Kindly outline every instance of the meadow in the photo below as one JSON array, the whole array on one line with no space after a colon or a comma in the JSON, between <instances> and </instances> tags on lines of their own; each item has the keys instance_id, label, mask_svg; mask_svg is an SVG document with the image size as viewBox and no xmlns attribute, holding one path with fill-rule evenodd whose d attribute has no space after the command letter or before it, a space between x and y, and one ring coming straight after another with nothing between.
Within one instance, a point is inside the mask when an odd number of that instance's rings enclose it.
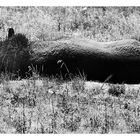
<instances>
[{"instance_id":1,"label":"meadow","mask_svg":"<svg viewBox=\"0 0 140 140\"><path fill-rule=\"evenodd\" d=\"M87 81L86 77L77 76L69 80L64 81L63 78L49 77L42 77L35 71L31 77L27 79L21 79L19 78L12 80L8 74L1 74L0 79L0 133L15 133L13 134L22 133L62 133L99 133L103 134L108 133L140 133L140 85L129 85L124 83L120 84L112 84L107 80L105 78L105 82L101 83L97 81ZM139 40L140 24L140 7L0 7L0 40L3 41L7 36L7 28L11 27L14 28L16 33L24 33L29 39L29 41L41 41L58 40L67 37L73 37L88 38L102 42L133 38Z\"/></svg>"}]
</instances>

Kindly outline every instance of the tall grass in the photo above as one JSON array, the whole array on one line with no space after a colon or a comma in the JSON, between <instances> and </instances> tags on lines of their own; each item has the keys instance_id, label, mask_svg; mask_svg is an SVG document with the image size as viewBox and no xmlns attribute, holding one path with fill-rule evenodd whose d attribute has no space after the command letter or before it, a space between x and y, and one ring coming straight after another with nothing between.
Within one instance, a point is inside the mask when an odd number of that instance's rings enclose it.
<instances>
[{"instance_id":1,"label":"tall grass","mask_svg":"<svg viewBox=\"0 0 140 140\"><path fill-rule=\"evenodd\" d=\"M32 77L32 79L22 80L18 81L2 80L2 83L0 87L0 119L1 123L0 128L0 133L140 133L139 124L140 107L139 100L140 96L138 88L139 87L131 89L128 85L124 93L124 86L106 84L106 89L100 88L103 84L98 83L89 88L86 81L80 79L76 79L68 82L59 82L56 78L51 79L38 77L38 79ZM131 92L137 92L137 97Z\"/></svg>"},{"instance_id":2,"label":"tall grass","mask_svg":"<svg viewBox=\"0 0 140 140\"><path fill-rule=\"evenodd\" d=\"M139 84L137 87L133 88L127 85L116 85L104 83L98 83L87 82L83 73L71 80L71 74L69 81L63 81L63 77L61 80L54 77L50 78L46 77L40 77L33 69L33 74L31 78L19 80L20 78L15 81L11 80L8 74L1 74L0 81L0 133L140 133L140 106L139 102L140 96ZM16 31L16 33L20 32L25 34L29 39L34 41L39 40L57 40L69 36L76 36L85 37L101 41L109 41L127 38L134 38L139 40L139 8L129 7L95 7L97 8L91 7L0 7L1 16L0 19L0 27L1 25L0 36L1 40L6 39L7 33L7 27L12 26ZM62 63L65 68L69 71L64 63ZM0 46L2 46L2 41L0 41Z\"/></svg>"},{"instance_id":3,"label":"tall grass","mask_svg":"<svg viewBox=\"0 0 140 140\"><path fill-rule=\"evenodd\" d=\"M140 11L139 7L0 7L1 16L0 19L1 32L0 35L1 39L5 38L7 34L7 27L13 27L17 33L25 33L30 40L51 40L60 39L67 36L72 36L76 34L78 36L94 39L98 41L110 41L123 39L128 38L134 38L139 40L140 17L139 12Z\"/></svg>"}]
</instances>

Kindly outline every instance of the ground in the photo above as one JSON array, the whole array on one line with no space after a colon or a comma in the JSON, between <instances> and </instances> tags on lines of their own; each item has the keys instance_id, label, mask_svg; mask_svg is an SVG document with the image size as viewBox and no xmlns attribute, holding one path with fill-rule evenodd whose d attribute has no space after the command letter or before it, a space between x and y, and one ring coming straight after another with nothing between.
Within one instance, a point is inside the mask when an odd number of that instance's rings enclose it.
<instances>
[{"instance_id":1,"label":"ground","mask_svg":"<svg viewBox=\"0 0 140 140\"><path fill-rule=\"evenodd\" d=\"M1 76L0 81L0 133L140 133L140 102L139 104L140 96L140 84L134 85L119 84L114 85L106 83L93 82L80 79L74 79L70 81L61 81L54 78L50 79L49 78L31 77L30 79L13 81ZM30 41L57 41L63 38L67 39L67 37L74 37L87 38L96 41L107 42L125 39L133 39L140 40L140 17L139 13L140 11L139 7L87 7L83 12L83 7L0 7L1 16L0 19L0 44L1 46L3 41L7 38L7 29L10 27L14 28L15 33L24 33ZM38 50L44 51L39 45Z\"/></svg>"},{"instance_id":2,"label":"ground","mask_svg":"<svg viewBox=\"0 0 140 140\"><path fill-rule=\"evenodd\" d=\"M71 81L59 81L58 79L38 78L34 78L32 79L15 81L5 80L1 81L0 90L0 123L1 121L0 130L1 133L140 133L140 121L139 117L140 109L140 85L128 85L124 84L120 85L114 85L106 83L92 82L77 78Z\"/></svg>"}]
</instances>

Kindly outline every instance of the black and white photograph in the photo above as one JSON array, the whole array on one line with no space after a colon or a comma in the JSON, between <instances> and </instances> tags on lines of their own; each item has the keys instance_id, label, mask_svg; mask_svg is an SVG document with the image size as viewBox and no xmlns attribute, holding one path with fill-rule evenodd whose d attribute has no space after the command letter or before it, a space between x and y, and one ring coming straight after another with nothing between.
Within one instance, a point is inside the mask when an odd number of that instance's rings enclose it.
<instances>
[{"instance_id":1,"label":"black and white photograph","mask_svg":"<svg viewBox=\"0 0 140 140\"><path fill-rule=\"evenodd\" d=\"M140 134L140 6L96 6L92 5L70 6L48 6L44 5L40 6L1 6L0 4L0 134Z\"/></svg>"}]
</instances>

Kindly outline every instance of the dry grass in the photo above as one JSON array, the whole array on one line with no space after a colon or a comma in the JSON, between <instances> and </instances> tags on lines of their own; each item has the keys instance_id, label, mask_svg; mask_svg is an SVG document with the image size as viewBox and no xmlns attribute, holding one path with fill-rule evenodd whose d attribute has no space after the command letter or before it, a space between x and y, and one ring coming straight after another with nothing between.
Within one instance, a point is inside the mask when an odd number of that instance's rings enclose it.
<instances>
[{"instance_id":1,"label":"dry grass","mask_svg":"<svg viewBox=\"0 0 140 140\"><path fill-rule=\"evenodd\" d=\"M43 41L48 40L56 40L62 38L66 36L77 36L89 38L100 41L110 41L123 39L130 38L134 38L139 40L140 17L139 12L139 7L0 7L1 16L0 19L0 24L1 30L0 35L0 39L4 39L7 34L7 29L9 26L14 28L17 33L25 33L30 40L39 40Z\"/></svg>"},{"instance_id":2,"label":"dry grass","mask_svg":"<svg viewBox=\"0 0 140 140\"><path fill-rule=\"evenodd\" d=\"M11 81L8 75L1 75L0 80L0 133L140 133L140 102L139 104L140 96L140 85L115 85L103 83L88 82L80 78L76 78L70 81L62 81L55 78L40 78L37 74L33 73L33 75L30 79L24 80ZM29 40L34 41L59 40L71 36L83 38L84 37L100 41L110 41L131 38L139 40L140 22L139 8L130 7L128 8L113 7L103 8L88 8L83 14L82 7L29 7L0 7L1 16L0 21L1 30L0 31L0 40L5 40L7 33L7 29L10 25L14 28L16 33L20 32L25 34ZM6 41L0 54L0 56L3 60L6 49L9 45ZM7 57L8 63L15 62L10 59L16 54L9 51L10 54ZM18 43L19 39L16 39L14 44L18 44L17 47L21 46ZM19 60L23 60L21 58L15 57ZM22 44L21 47L26 45L28 44ZM0 46L3 45L1 41ZM16 45L10 45L12 47ZM24 64L19 62L18 64Z\"/></svg>"},{"instance_id":3,"label":"dry grass","mask_svg":"<svg viewBox=\"0 0 140 140\"><path fill-rule=\"evenodd\" d=\"M0 91L0 120L1 124L0 129L0 133L140 133L139 117L140 113L140 106L139 102L140 98L140 86L130 85L112 85L105 83L104 84L92 82L87 82L84 80L77 78L69 82L59 81L55 78L51 79L45 78L44 79L32 77L31 79L18 81L11 81L5 79L1 80Z\"/></svg>"}]
</instances>

